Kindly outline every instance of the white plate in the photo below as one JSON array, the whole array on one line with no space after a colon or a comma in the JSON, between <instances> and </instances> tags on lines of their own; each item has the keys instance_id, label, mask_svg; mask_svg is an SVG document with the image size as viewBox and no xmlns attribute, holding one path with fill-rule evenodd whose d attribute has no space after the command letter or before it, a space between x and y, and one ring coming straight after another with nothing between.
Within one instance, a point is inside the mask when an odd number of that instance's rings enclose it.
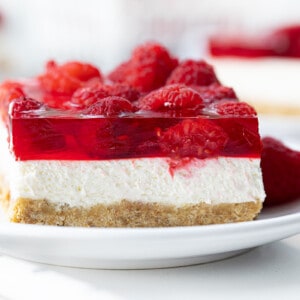
<instances>
[{"instance_id":1,"label":"white plate","mask_svg":"<svg viewBox=\"0 0 300 300\"><path fill-rule=\"evenodd\" d=\"M293 203L271 208L265 208L259 218L256 221L221 225L196 226L192 227L118 229L114 228L107 229L103 228L82 228L13 224L0 224L0 253L28 260L50 264L65 266L93 268L128 269L173 267L208 262L225 258L244 252L251 248L282 239L300 233L300 199Z\"/></svg>"}]
</instances>

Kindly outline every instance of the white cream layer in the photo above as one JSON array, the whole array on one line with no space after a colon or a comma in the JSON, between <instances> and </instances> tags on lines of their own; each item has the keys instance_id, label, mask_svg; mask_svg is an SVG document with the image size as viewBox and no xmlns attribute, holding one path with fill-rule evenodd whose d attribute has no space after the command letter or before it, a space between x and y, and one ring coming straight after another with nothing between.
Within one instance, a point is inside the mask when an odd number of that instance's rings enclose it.
<instances>
[{"instance_id":1,"label":"white cream layer","mask_svg":"<svg viewBox=\"0 0 300 300\"><path fill-rule=\"evenodd\" d=\"M299 83L300 71L300 60L296 59L265 58L257 59L222 58L210 59L210 61L214 66L214 67L220 80L224 85L233 86L237 94L242 101L248 101L254 104L258 102L270 104L278 106L287 106L300 108L300 87Z\"/></svg>"},{"instance_id":2,"label":"white cream layer","mask_svg":"<svg viewBox=\"0 0 300 300\"><path fill-rule=\"evenodd\" d=\"M264 192L259 164L259 159L233 158L222 158L202 160L195 159L183 168L175 171L173 177L170 172L168 158L149 158L103 161L37 161L13 162L12 173L10 177L10 186L12 199L20 198L45 199L58 204L66 203L72 206L89 206L101 203L108 204L117 202L125 199L130 201L155 202L174 205L195 204L202 202L211 204L253 201L264 199Z\"/></svg>"}]
</instances>

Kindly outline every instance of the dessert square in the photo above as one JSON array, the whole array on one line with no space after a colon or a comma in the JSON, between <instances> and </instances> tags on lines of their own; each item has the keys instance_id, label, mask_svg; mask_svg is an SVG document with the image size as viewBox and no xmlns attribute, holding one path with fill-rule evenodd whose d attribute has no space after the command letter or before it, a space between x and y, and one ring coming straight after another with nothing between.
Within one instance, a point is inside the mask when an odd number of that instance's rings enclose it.
<instances>
[{"instance_id":1,"label":"dessert square","mask_svg":"<svg viewBox=\"0 0 300 300\"><path fill-rule=\"evenodd\" d=\"M131 227L178 226L201 225L254 220L260 211L265 197L260 166L261 144L256 113L250 105L240 102L232 89L221 85L212 67L204 61L187 60L181 62L172 56L165 47L155 43L147 43L136 48L129 60L116 67L111 73L105 76L94 65L78 62L70 62L60 65L52 61L48 63L43 74L31 79L4 82L0 88L1 117L0 146L1 201L10 221L19 223L42 224L66 226Z\"/></svg>"}]
</instances>

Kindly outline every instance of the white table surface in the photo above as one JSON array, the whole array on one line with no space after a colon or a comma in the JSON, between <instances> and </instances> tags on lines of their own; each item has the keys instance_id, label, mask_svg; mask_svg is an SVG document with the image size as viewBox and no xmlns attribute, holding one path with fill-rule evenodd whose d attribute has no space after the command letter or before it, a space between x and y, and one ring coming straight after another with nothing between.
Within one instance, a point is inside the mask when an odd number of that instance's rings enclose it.
<instances>
[{"instance_id":1,"label":"white table surface","mask_svg":"<svg viewBox=\"0 0 300 300\"><path fill-rule=\"evenodd\" d=\"M0 256L0 299L122 299L126 300L145 299L211 299L300 299L300 234L286 239L256 248L242 255L221 261L187 267L165 269L143 270L96 270L59 267L24 261L6 256Z\"/></svg>"}]
</instances>

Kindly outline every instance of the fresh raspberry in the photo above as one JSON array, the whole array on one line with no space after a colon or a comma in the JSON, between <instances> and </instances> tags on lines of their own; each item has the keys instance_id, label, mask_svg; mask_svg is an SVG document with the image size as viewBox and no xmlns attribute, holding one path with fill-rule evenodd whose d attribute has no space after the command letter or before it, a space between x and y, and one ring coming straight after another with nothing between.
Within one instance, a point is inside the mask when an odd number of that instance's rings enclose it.
<instances>
[{"instance_id":1,"label":"fresh raspberry","mask_svg":"<svg viewBox=\"0 0 300 300\"><path fill-rule=\"evenodd\" d=\"M60 66L53 61L49 61L46 66L46 73L38 77L40 81L41 85L47 92L61 94L65 94L70 95L76 90L82 86L84 81L89 80L93 78L101 78L100 72L94 67L90 65L77 62L72 62L64 64Z\"/></svg>"},{"instance_id":2,"label":"fresh raspberry","mask_svg":"<svg viewBox=\"0 0 300 300\"><path fill-rule=\"evenodd\" d=\"M82 86L82 82L78 79L70 76L66 73L61 70L54 62L48 62L47 67L46 73L38 77L42 87L44 88L46 92L54 93L71 95L74 91Z\"/></svg>"},{"instance_id":3,"label":"fresh raspberry","mask_svg":"<svg viewBox=\"0 0 300 300\"><path fill-rule=\"evenodd\" d=\"M200 95L194 90L184 85L176 84L163 87L150 93L139 100L138 106L141 110L162 111L162 112L166 111L190 109L197 111L203 107L203 101Z\"/></svg>"},{"instance_id":4,"label":"fresh raspberry","mask_svg":"<svg viewBox=\"0 0 300 300\"><path fill-rule=\"evenodd\" d=\"M176 58L171 57L167 49L159 44L153 43L146 43L136 48L133 52L130 60L120 65L114 70L109 75L110 80L126 84L136 88L142 92L148 92L164 85L168 77L172 71L178 64L178 62Z\"/></svg>"},{"instance_id":5,"label":"fresh raspberry","mask_svg":"<svg viewBox=\"0 0 300 300\"><path fill-rule=\"evenodd\" d=\"M127 74L129 74L131 66L131 60L127 60L129 61L124 62L119 65L112 71L110 73L108 76L108 78L112 81L116 83L122 83L129 84L130 79L126 78Z\"/></svg>"},{"instance_id":6,"label":"fresh raspberry","mask_svg":"<svg viewBox=\"0 0 300 300\"><path fill-rule=\"evenodd\" d=\"M239 116L243 116L248 117L256 116L257 114L254 108L248 104L244 102L228 101L224 101L216 103L213 106L217 113L221 115Z\"/></svg>"},{"instance_id":7,"label":"fresh raspberry","mask_svg":"<svg viewBox=\"0 0 300 300\"><path fill-rule=\"evenodd\" d=\"M116 96L125 98L130 101L132 102L138 100L141 94L140 93L137 89L126 84L116 83L110 85L108 84L104 84L101 82L94 79L89 81L83 86L88 87L90 87L96 89L100 89L106 92L107 92L107 96Z\"/></svg>"},{"instance_id":8,"label":"fresh raspberry","mask_svg":"<svg viewBox=\"0 0 300 300\"><path fill-rule=\"evenodd\" d=\"M106 85L96 81L88 83L85 87L76 90L72 96L71 100L71 104L79 108L83 108L87 107L101 99L110 96L115 96L124 98L130 101L135 101L139 98L140 94L136 89L131 87L127 85L121 84Z\"/></svg>"},{"instance_id":9,"label":"fresh raspberry","mask_svg":"<svg viewBox=\"0 0 300 300\"><path fill-rule=\"evenodd\" d=\"M95 86L97 87L84 87L77 90L76 90L72 96L71 100L71 104L72 104L79 108L85 108L95 103L101 99L108 97L109 95L105 89L101 86L102 87Z\"/></svg>"},{"instance_id":10,"label":"fresh raspberry","mask_svg":"<svg viewBox=\"0 0 300 300\"><path fill-rule=\"evenodd\" d=\"M103 81L102 78L98 78L97 77L90 79L84 82L83 87L87 87L96 88L103 85Z\"/></svg>"},{"instance_id":11,"label":"fresh raspberry","mask_svg":"<svg viewBox=\"0 0 300 300\"><path fill-rule=\"evenodd\" d=\"M96 115L113 116L117 116L122 113L123 113L133 112L133 107L131 103L126 99L121 97L113 96L109 96L98 101L87 108L84 112L85 114Z\"/></svg>"},{"instance_id":12,"label":"fresh raspberry","mask_svg":"<svg viewBox=\"0 0 300 300\"><path fill-rule=\"evenodd\" d=\"M9 104L12 100L20 98L25 96L24 92L23 92L21 84L14 82L9 81L2 83L0 86L0 118L6 123L8 119L8 115L7 115Z\"/></svg>"},{"instance_id":13,"label":"fresh raspberry","mask_svg":"<svg viewBox=\"0 0 300 300\"><path fill-rule=\"evenodd\" d=\"M222 100L238 100L237 96L232 88L223 86L215 83L208 86L190 86L194 89L200 94L203 99L205 103L210 104L208 103L216 102Z\"/></svg>"},{"instance_id":14,"label":"fresh raspberry","mask_svg":"<svg viewBox=\"0 0 300 300\"><path fill-rule=\"evenodd\" d=\"M113 85L105 85L105 88L109 95L111 96L115 96L122 97L132 102L138 100L140 96L140 92L136 89L132 87L127 85L117 83Z\"/></svg>"},{"instance_id":15,"label":"fresh raspberry","mask_svg":"<svg viewBox=\"0 0 300 300\"><path fill-rule=\"evenodd\" d=\"M186 60L178 65L173 71L167 80L167 84L181 83L189 86L193 85L198 86L207 86L213 83L219 83L215 73L213 67L202 60L198 61L192 60Z\"/></svg>"},{"instance_id":16,"label":"fresh raspberry","mask_svg":"<svg viewBox=\"0 0 300 300\"><path fill-rule=\"evenodd\" d=\"M163 152L164 152L175 158L180 157L195 157L203 159L204 158L216 155L224 148L228 140L228 136L222 128L209 120L200 118L195 120L187 119L176 125L170 128L161 135L160 140L160 146Z\"/></svg>"},{"instance_id":17,"label":"fresh raspberry","mask_svg":"<svg viewBox=\"0 0 300 300\"><path fill-rule=\"evenodd\" d=\"M21 98L19 97L25 96L25 95L22 89L22 85L20 83L8 81L3 83L0 86L0 103L3 104L7 104L11 102L14 99Z\"/></svg>"},{"instance_id":18,"label":"fresh raspberry","mask_svg":"<svg viewBox=\"0 0 300 300\"><path fill-rule=\"evenodd\" d=\"M267 205L273 205L296 199L300 196L300 152L291 149L285 146L282 142L270 137L267 137L262 140L263 144L263 148L261 160L261 164L263 176L264 186L267 195L265 203Z\"/></svg>"},{"instance_id":19,"label":"fresh raspberry","mask_svg":"<svg viewBox=\"0 0 300 300\"><path fill-rule=\"evenodd\" d=\"M11 104L9 112L10 113L12 117L19 117L23 115L24 114L29 114L33 111L38 110L43 107L43 104L42 103L31 98L26 97L22 97L12 101Z\"/></svg>"},{"instance_id":20,"label":"fresh raspberry","mask_svg":"<svg viewBox=\"0 0 300 300\"><path fill-rule=\"evenodd\" d=\"M102 81L102 76L99 70L95 67L90 64L86 63L74 62L68 62L60 66L61 71L63 71L63 72L71 77L76 78L81 81L86 81L95 78Z\"/></svg>"}]
</instances>

